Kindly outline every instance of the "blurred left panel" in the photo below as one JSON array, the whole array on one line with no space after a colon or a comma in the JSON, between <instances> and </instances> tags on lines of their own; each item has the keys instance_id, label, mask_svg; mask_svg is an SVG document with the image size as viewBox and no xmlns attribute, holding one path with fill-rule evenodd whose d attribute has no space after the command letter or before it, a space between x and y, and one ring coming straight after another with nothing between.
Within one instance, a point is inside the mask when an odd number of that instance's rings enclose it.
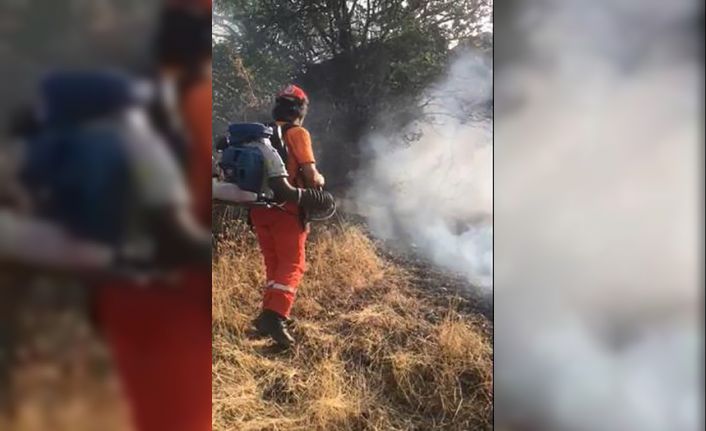
<instances>
[{"instance_id":1,"label":"blurred left panel","mask_svg":"<svg viewBox=\"0 0 706 431\"><path fill-rule=\"evenodd\" d=\"M211 0L0 0L0 430L202 431L211 429L211 201L209 177L211 150Z\"/></svg>"}]
</instances>

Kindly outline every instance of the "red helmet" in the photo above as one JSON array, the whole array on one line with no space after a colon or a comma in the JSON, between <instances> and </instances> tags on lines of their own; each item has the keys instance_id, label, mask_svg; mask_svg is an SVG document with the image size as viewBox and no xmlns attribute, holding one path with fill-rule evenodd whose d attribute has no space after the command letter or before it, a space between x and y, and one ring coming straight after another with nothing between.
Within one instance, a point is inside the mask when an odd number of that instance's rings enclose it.
<instances>
[{"instance_id":1,"label":"red helmet","mask_svg":"<svg viewBox=\"0 0 706 431\"><path fill-rule=\"evenodd\" d=\"M304 103L308 103L309 99L305 92L299 87L295 85L291 84L285 87L282 91L277 94L277 98L293 99Z\"/></svg>"}]
</instances>

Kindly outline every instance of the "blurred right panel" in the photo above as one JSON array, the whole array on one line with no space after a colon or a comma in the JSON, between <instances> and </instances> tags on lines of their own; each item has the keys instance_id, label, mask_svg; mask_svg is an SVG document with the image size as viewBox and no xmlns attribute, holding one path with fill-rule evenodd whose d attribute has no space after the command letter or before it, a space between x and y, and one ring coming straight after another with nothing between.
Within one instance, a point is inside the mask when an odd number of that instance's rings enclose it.
<instances>
[{"instance_id":1,"label":"blurred right panel","mask_svg":"<svg viewBox=\"0 0 706 431\"><path fill-rule=\"evenodd\" d=\"M694 0L662 1L612 0L524 1L504 0L495 4L495 142L494 165L495 369L496 429L513 430L691 431L701 429L702 275L702 185L703 4Z\"/></svg>"}]
</instances>

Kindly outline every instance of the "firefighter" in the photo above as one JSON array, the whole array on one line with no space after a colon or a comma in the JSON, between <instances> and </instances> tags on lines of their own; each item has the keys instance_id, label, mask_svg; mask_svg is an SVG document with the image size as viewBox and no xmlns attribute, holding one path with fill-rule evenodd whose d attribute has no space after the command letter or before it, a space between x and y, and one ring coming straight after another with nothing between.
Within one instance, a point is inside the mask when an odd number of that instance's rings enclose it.
<instances>
[{"instance_id":1,"label":"firefighter","mask_svg":"<svg viewBox=\"0 0 706 431\"><path fill-rule=\"evenodd\" d=\"M288 202L281 208L254 207L251 211L251 218L264 259L266 270L266 281L261 313L253 322L260 335L269 336L282 348L289 348L295 341L287 329L287 324L297 291L305 270L305 244L308 232L308 227L302 210L296 203ZM275 124L281 132L289 183L296 187L319 188L324 187L325 179L317 169L310 134L302 125L308 109L309 101L305 92L297 86L289 85L276 96L273 112Z\"/></svg>"},{"instance_id":2,"label":"firefighter","mask_svg":"<svg viewBox=\"0 0 706 431\"><path fill-rule=\"evenodd\" d=\"M134 421L138 430L198 431L211 430L211 273L209 265L185 265L177 269L175 280L156 280L149 285L136 289L124 283L102 289L99 304L99 316L132 409ZM192 214L204 230L210 230L211 184L209 177L211 150L211 88L210 65L211 41L211 16L210 1L169 1L163 11L157 38L158 73L162 83L171 86L175 112L182 127L184 146L175 150L175 156L181 160L187 182Z\"/></svg>"}]
</instances>

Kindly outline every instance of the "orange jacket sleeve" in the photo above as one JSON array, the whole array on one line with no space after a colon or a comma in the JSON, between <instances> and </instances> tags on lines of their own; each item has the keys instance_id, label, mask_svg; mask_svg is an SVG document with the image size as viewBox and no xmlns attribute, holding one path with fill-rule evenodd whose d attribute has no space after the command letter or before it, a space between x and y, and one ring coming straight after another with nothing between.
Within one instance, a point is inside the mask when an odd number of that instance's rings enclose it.
<instances>
[{"instance_id":1,"label":"orange jacket sleeve","mask_svg":"<svg viewBox=\"0 0 706 431\"><path fill-rule=\"evenodd\" d=\"M287 131L286 141L287 143L290 156L287 161L287 170L290 176L290 180L295 179L297 176L300 166L303 165L316 162L314 154L310 135L308 131L302 127L296 127Z\"/></svg>"}]
</instances>

